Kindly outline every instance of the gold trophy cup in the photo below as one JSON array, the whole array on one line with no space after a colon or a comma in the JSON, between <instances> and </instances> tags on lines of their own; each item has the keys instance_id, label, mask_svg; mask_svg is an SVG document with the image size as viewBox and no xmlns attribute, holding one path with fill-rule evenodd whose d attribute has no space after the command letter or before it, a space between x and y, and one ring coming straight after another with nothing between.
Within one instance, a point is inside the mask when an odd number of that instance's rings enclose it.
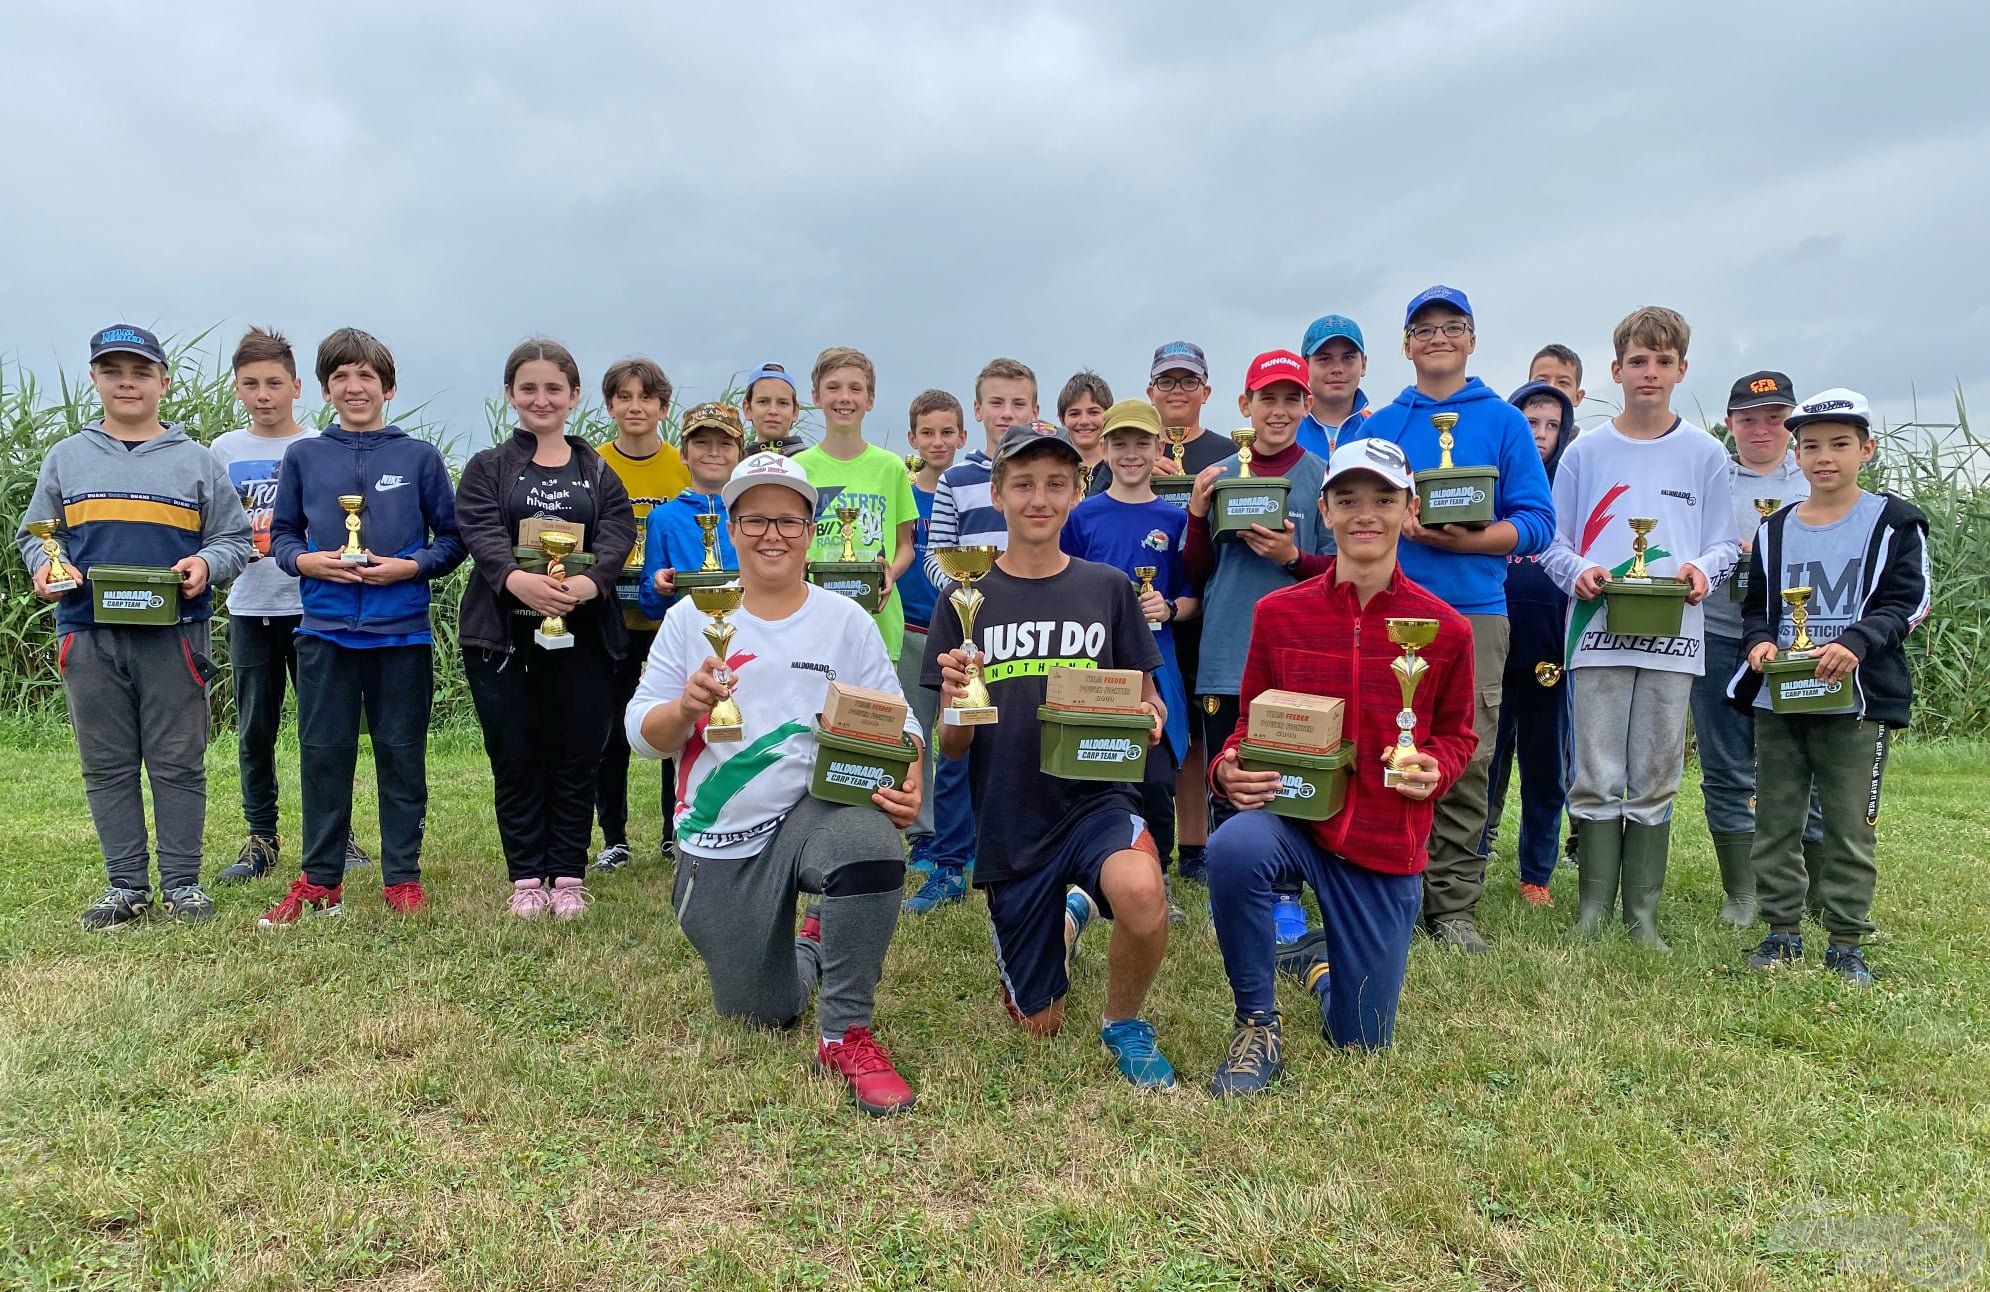
<instances>
[{"instance_id":1,"label":"gold trophy cup","mask_svg":"<svg viewBox=\"0 0 1990 1292\"><path fill-rule=\"evenodd\" d=\"M1254 428L1246 426L1232 431L1229 438L1237 445L1238 470L1235 476L1219 479L1212 486L1210 498L1210 524L1212 535L1219 538L1233 538L1259 524L1275 532L1283 527L1287 516L1290 482L1283 478L1253 475L1254 446L1257 434Z\"/></svg>"},{"instance_id":2,"label":"gold trophy cup","mask_svg":"<svg viewBox=\"0 0 1990 1292\"><path fill-rule=\"evenodd\" d=\"M1675 577L1652 574L1647 564L1649 537L1656 525L1655 518L1631 517L1626 520L1633 533L1632 558L1622 576L1607 577L1601 589L1606 600L1608 631L1629 637L1675 637L1681 634L1685 601L1691 586Z\"/></svg>"},{"instance_id":3,"label":"gold trophy cup","mask_svg":"<svg viewBox=\"0 0 1990 1292\"><path fill-rule=\"evenodd\" d=\"M729 658L729 648L736 630L726 619L727 615L739 609L743 600L743 590L737 583L692 588L688 591L697 610L712 617L711 621L702 631L713 653L722 663L715 677L729 692L712 707L705 730L707 743L737 742L743 738L743 715L731 693L734 677L726 662Z\"/></svg>"},{"instance_id":4,"label":"gold trophy cup","mask_svg":"<svg viewBox=\"0 0 1990 1292\"><path fill-rule=\"evenodd\" d=\"M1133 568L1133 573L1138 582L1138 593L1143 596L1154 590L1153 580L1159 571L1157 566L1139 566ZM1150 630L1158 633L1162 626L1161 622L1149 620Z\"/></svg>"},{"instance_id":5,"label":"gold trophy cup","mask_svg":"<svg viewBox=\"0 0 1990 1292\"><path fill-rule=\"evenodd\" d=\"M838 559L843 562L855 562L857 558L855 539L855 525L860 515L859 509L851 506L838 506L835 512L839 523L840 531L841 551Z\"/></svg>"},{"instance_id":6,"label":"gold trophy cup","mask_svg":"<svg viewBox=\"0 0 1990 1292\"><path fill-rule=\"evenodd\" d=\"M1819 647L1808 631L1808 603L1815 591L1810 585L1784 589L1780 595L1788 609L1792 635L1789 647L1777 650L1761 667L1772 711L1779 713L1839 713L1854 709L1857 701L1852 678L1842 678L1827 683L1816 676Z\"/></svg>"},{"instance_id":7,"label":"gold trophy cup","mask_svg":"<svg viewBox=\"0 0 1990 1292\"><path fill-rule=\"evenodd\" d=\"M1746 599L1749 581L1749 563L1748 554L1745 550L1735 568L1735 573L1729 584L1729 599L1738 603ZM1781 500L1773 498L1755 498L1752 503L1759 517L1765 520L1781 506Z\"/></svg>"},{"instance_id":8,"label":"gold trophy cup","mask_svg":"<svg viewBox=\"0 0 1990 1292\"><path fill-rule=\"evenodd\" d=\"M718 550L718 534L722 518L715 512L702 512L695 516L701 535L703 548L699 567L695 570L677 571L675 587L680 595L702 586L714 586L735 581L737 572L724 568Z\"/></svg>"},{"instance_id":9,"label":"gold trophy cup","mask_svg":"<svg viewBox=\"0 0 1990 1292\"><path fill-rule=\"evenodd\" d=\"M998 552L992 545L933 549L933 555L941 571L958 585L948 596L962 629L962 648L968 655L966 686L942 715L945 725L981 725L996 722L999 715L992 703L981 672L980 653L973 641L974 620L985 597L972 585L991 570Z\"/></svg>"},{"instance_id":10,"label":"gold trophy cup","mask_svg":"<svg viewBox=\"0 0 1990 1292\"><path fill-rule=\"evenodd\" d=\"M918 476L923 466L923 457L919 452L906 453L903 458L909 482L916 484Z\"/></svg>"},{"instance_id":11,"label":"gold trophy cup","mask_svg":"<svg viewBox=\"0 0 1990 1292\"><path fill-rule=\"evenodd\" d=\"M703 551L700 572L714 572L722 569L717 550L717 533L719 518L716 513L701 513L695 517L700 529L703 546Z\"/></svg>"},{"instance_id":12,"label":"gold trophy cup","mask_svg":"<svg viewBox=\"0 0 1990 1292\"><path fill-rule=\"evenodd\" d=\"M539 543L547 558L547 576L563 582L566 575L564 560L573 553L577 545L576 537L570 533L548 531L540 536ZM571 648L575 642L561 615L550 615L543 618L541 624L534 634L535 643L543 649L556 650Z\"/></svg>"},{"instance_id":13,"label":"gold trophy cup","mask_svg":"<svg viewBox=\"0 0 1990 1292\"><path fill-rule=\"evenodd\" d=\"M1390 617L1386 621L1389 640L1402 648L1402 654L1389 665L1396 675L1404 707L1395 718L1399 733L1396 742L1383 751L1384 784L1391 787L1403 783L1402 769L1404 763L1418 755L1413 736L1416 719L1413 703L1416 690L1430 665L1417 653L1434 642L1439 626L1436 619Z\"/></svg>"},{"instance_id":14,"label":"gold trophy cup","mask_svg":"<svg viewBox=\"0 0 1990 1292\"><path fill-rule=\"evenodd\" d=\"M1251 479L1252 451L1256 436L1255 428L1243 427L1231 432L1231 438L1238 447L1238 479Z\"/></svg>"},{"instance_id":15,"label":"gold trophy cup","mask_svg":"<svg viewBox=\"0 0 1990 1292\"><path fill-rule=\"evenodd\" d=\"M1652 578L1647 565L1648 537L1655 527L1656 519L1632 517L1627 520L1633 532L1632 561L1624 577L1628 582L1648 582Z\"/></svg>"},{"instance_id":16,"label":"gold trophy cup","mask_svg":"<svg viewBox=\"0 0 1990 1292\"><path fill-rule=\"evenodd\" d=\"M1168 446L1168 455L1177 469L1175 474L1155 474L1151 480L1151 486L1157 494L1186 506L1188 497L1193 488L1193 477L1187 473L1185 463L1185 446L1190 428L1186 426L1168 426L1163 428L1163 437Z\"/></svg>"},{"instance_id":17,"label":"gold trophy cup","mask_svg":"<svg viewBox=\"0 0 1990 1292\"><path fill-rule=\"evenodd\" d=\"M1452 457L1455 446L1454 429L1460 418L1457 413L1448 411L1430 414L1431 425L1437 431L1440 459L1439 466L1414 473L1419 501L1419 520L1426 525L1460 525L1472 529L1481 528L1496 519L1496 491L1499 470L1492 466L1458 466Z\"/></svg>"},{"instance_id":18,"label":"gold trophy cup","mask_svg":"<svg viewBox=\"0 0 1990 1292\"><path fill-rule=\"evenodd\" d=\"M77 572L66 563L56 533L57 521L51 520L29 520L25 526L31 534L40 540L43 553L46 559L47 589L51 592L68 592L80 586Z\"/></svg>"},{"instance_id":19,"label":"gold trophy cup","mask_svg":"<svg viewBox=\"0 0 1990 1292\"><path fill-rule=\"evenodd\" d=\"M363 494L338 495L338 504L346 514L344 522L347 533L346 543L338 555L341 561L351 564L369 564L368 559L361 545L359 536L361 525L359 514L364 504Z\"/></svg>"},{"instance_id":20,"label":"gold trophy cup","mask_svg":"<svg viewBox=\"0 0 1990 1292\"><path fill-rule=\"evenodd\" d=\"M1807 626L1808 615L1807 602L1813 594L1813 588L1806 586L1785 589L1782 593L1782 599L1789 608L1793 632L1792 641L1787 651L1780 653L1785 657L1797 657L1806 656L1817 649L1814 641L1808 633Z\"/></svg>"}]
</instances>

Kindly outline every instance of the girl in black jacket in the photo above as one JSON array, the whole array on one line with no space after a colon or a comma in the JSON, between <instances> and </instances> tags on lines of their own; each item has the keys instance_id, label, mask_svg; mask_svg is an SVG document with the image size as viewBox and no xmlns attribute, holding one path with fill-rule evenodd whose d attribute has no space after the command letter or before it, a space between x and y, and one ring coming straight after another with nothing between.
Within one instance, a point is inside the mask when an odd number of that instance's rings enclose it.
<instances>
[{"instance_id":1,"label":"girl in black jacket","mask_svg":"<svg viewBox=\"0 0 1990 1292\"><path fill-rule=\"evenodd\" d=\"M613 586L635 540L633 511L624 487L593 448L564 430L581 397L578 365L564 345L539 338L516 347L504 367L505 396L519 423L510 441L475 455L462 472L456 499L459 529L475 565L460 610L460 644L495 783L495 810L512 886L510 911L523 919L545 914L571 920L583 912L589 899L582 883L594 807L596 770L613 721L612 662L622 657L628 638ZM534 546L521 536L521 523L535 518L580 535L576 551L593 559L570 564L564 582L550 577L532 553L522 564L515 549ZM535 632L550 615L564 617L571 647L549 650L535 641Z\"/></svg>"}]
</instances>

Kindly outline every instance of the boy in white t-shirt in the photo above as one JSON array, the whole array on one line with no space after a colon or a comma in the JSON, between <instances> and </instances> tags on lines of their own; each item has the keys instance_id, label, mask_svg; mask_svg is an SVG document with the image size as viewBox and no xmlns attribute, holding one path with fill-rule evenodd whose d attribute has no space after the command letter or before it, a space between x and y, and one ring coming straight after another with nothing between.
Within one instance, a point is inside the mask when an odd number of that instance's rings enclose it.
<instances>
[{"instance_id":1,"label":"boy in white t-shirt","mask_svg":"<svg viewBox=\"0 0 1990 1292\"><path fill-rule=\"evenodd\" d=\"M666 613L624 722L631 748L643 757L676 759L678 864L673 900L681 926L706 963L718 1011L763 1026L784 1028L798 1021L820 982L818 1066L842 1074L862 1111L881 1116L911 1108L914 1096L871 1033L876 988L900 909L905 866L901 831L915 820L922 791L922 756L914 758L903 786L875 791L872 808L832 804L808 795L817 749L812 729L830 680L902 695L895 671L872 619L857 603L804 581L818 495L801 466L775 453L759 453L742 462L721 491L744 594L727 660L712 657L702 631L710 621L687 596ZM739 704L745 729L738 742L707 743L706 730L714 704L729 695ZM793 930L797 893L821 893L820 907ZM908 709L904 732L922 745L917 719Z\"/></svg>"},{"instance_id":2,"label":"boy in white t-shirt","mask_svg":"<svg viewBox=\"0 0 1990 1292\"><path fill-rule=\"evenodd\" d=\"M1567 805L1576 825L1579 878L1578 933L1595 933L1622 894L1623 917L1634 938L1663 951L1656 916L1666 868L1672 805L1682 770L1686 722L1693 682L1704 668L1702 600L1734 566L1739 547L1729 497L1726 454L1718 440L1672 412L1671 395L1687 369L1688 325L1673 309L1644 306L1615 328L1612 375L1623 387L1623 412L1577 438L1563 457L1552 487L1557 533L1541 564L1573 596L1566 639L1573 701L1572 784ZM1653 577L1678 577L1689 589L1678 636L1652 636L1613 632L1603 594L1610 579L1624 575L1632 560L1631 516L1655 519L1646 560Z\"/></svg>"}]
</instances>

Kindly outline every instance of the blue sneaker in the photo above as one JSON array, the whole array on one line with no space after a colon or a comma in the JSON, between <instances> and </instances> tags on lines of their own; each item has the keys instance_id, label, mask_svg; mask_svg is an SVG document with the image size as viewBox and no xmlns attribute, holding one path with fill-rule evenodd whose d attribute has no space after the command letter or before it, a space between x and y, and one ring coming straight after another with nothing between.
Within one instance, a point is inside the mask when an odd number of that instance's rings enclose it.
<instances>
[{"instance_id":1,"label":"blue sneaker","mask_svg":"<svg viewBox=\"0 0 1990 1292\"><path fill-rule=\"evenodd\" d=\"M913 896L905 900L903 908L906 913L916 915L927 914L942 906L963 901L967 890L965 876L961 871L945 868L936 868Z\"/></svg>"},{"instance_id":2,"label":"blue sneaker","mask_svg":"<svg viewBox=\"0 0 1990 1292\"><path fill-rule=\"evenodd\" d=\"M1803 958L1804 950L1801 936L1794 934L1770 933L1748 957L1746 966L1752 970L1764 971L1791 964Z\"/></svg>"},{"instance_id":3,"label":"blue sneaker","mask_svg":"<svg viewBox=\"0 0 1990 1292\"><path fill-rule=\"evenodd\" d=\"M1120 1074L1131 1083L1144 1089L1169 1089L1175 1086L1175 1075L1171 1065L1157 1049L1153 1025L1142 1019L1134 1018L1106 1024L1101 1028L1100 1037L1105 1049L1116 1061Z\"/></svg>"},{"instance_id":4,"label":"blue sneaker","mask_svg":"<svg viewBox=\"0 0 1990 1292\"><path fill-rule=\"evenodd\" d=\"M1308 928L1305 910L1297 895L1275 894L1274 907L1275 942L1282 944L1296 943L1307 935Z\"/></svg>"},{"instance_id":5,"label":"blue sneaker","mask_svg":"<svg viewBox=\"0 0 1990 1292\"><path fill-rule=\"evenodd\" d=\"M921 840L911 848L907 861L908 870L916 871L923 875L931 876L937 867L928 854L927 847L930 836Z\"/></svg>"},{"instance_id":6,"label":"blue sneaker","mask_svg":"<svg viewBox=\"0 0 1990 1292\"><path fill-rule=\"evenodd\" d=\"M1080 938L1089 924L1098 914L1098 908L1091 898L1080 888L1073 886L1067 890L1065 905L1066 933L1066 949L1065 964L1068 980L1071 972L1071 967L1077 956Z\"/></svg>"},{"instance_id":7,"label":"blue sneaker","mask_svg":"<svg viewBox=\"0 0 1990 1292\"><path fill-rule=\"evenodd\" d=\"M1859 946L1846 946L1832 945L1827 948L1825 959L1826 967L1849 985L1860 987L1869 987L1873 985L1873 978Z\"/></svg>"}]
</instances>

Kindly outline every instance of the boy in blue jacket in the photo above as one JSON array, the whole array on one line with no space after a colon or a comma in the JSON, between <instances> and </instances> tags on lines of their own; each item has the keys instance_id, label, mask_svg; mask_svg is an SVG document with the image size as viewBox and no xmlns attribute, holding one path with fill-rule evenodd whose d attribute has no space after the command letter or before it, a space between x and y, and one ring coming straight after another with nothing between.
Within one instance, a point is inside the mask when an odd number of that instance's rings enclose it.
<instances>
[{"instance_id":1,"label":"boy in blue jacket","mask_svg":"<svg viewBox=\"0 0 1990 1292\"><path fill-rule=\"evenodd\" d=\"M645 520L642 570L637 590L642 613L660 621L676 599L675 581L678 571L699 571L704 559L704 532L696 517L711 513L719 518L715 532L716 552L722 568L736 571L740 567L728 532L727 511L720 492L740 460L744 427L737 410L725 403L704 403L686 412L680 431L680 450L693 480L691 486L666 503L653 508Z\"/></svg>"},{"instance_id":2,"label":"boy in blue jacket","mask_svg":"<svg viewBox=\"0 0 1990 1292\"><path fill-rule=\"evenodd\" d=\"M1531 906L1552 906L1549 884L1556 863L1561 816L1566 802L1570 710L1563 668L1562 630L1567 614L1567 597L1541 567L1538 556L1508 556L1505 581L1510 637L1489 785L1490 812L1481 852L1489 852L1516 753L1520 768L1522 807L1517 855L1521 898ZM1565 390L1546 380L1532 380L1515 391L1508 401L1525 417L1550 480L1576 430L1573 404Z\"/></svg>"},{"instance_id":3,"label":"boy in blue jacket","mask_svg":"<svg viewBox=\"0 0 1990 1292\"><path fill-rule=\"evenodd\" d=\"M1405 313L1403 348L1417 379L1388 406L1342 431L1343 443L1370 437L1398 443L1417 472L1441 465L1439 434L1431 415L1455 412L1453 461L1459 466L1497 466L1494 521L1482 528L1423 525L1413 516L1404 525L1399 559L1402 572L1465 616L1472 627L1475 654L1477 751L1463 774L1437 805L1424 885L1423 923L1426 931L1454 950L1481 955L1490 949L1476 928L1475 913L1484 882L1488 771L1496 732L1508 643L1505 574L1508 556L1530 556L1547 550L1556 528L1547 476L1524 416L1465 370L1476 343L1474 315L1465 293L1439 284L1413 297Z\"/></svg>"},{"instance_id":4,"label":"boy in blue jacket","mask_svg":"<svg viewBox=\"0 0 1990 1292\"><path fill-rule=\"evenodd\" d=\"M383 899L399 915L426 909L418 862L427 802L425 748L433 697L433 637L428 614L432 582L448 575L466 556L457 532L451 474L436 447L386 423L386 408L395 391L395 366L387 346L363 331L343 327L319 346L315 373L338 420L320 435L290 448L271 519L271 558L299 582L303 613L297 633L300 762L304 840L303 873L260 922L264 928L290 925L308 911L339 912L362 710L370 733L378 782ZM360 561L344 557L350 527L341 497L358 496Z\"/></svg>"}]
</instances>

